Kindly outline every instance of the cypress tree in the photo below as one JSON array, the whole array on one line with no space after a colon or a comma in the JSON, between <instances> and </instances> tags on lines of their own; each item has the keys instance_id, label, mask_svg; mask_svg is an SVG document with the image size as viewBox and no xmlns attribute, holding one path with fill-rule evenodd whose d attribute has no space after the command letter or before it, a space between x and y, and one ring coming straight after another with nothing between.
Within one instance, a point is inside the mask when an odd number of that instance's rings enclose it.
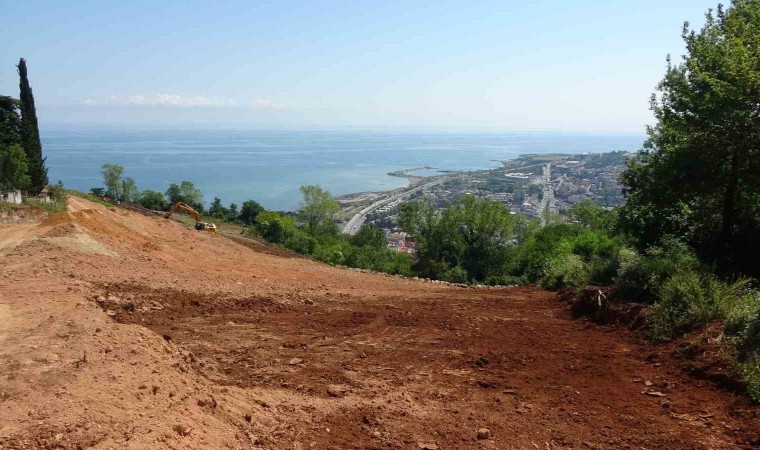
<instances>
[{"instance_id":1,"label":"cypress tree","mask_svg":"<svg viewBox=\"0 0 760 450\"><path fill-rule=\"evenodd\" d=\"M20 79L20 98L22 116L21 125L21 137L22 145L27 155L30 179L30 191L36 193L40 191L47 186L48 182L47 168L45 166L45 158L42 157L42 151L35 105L32 90L27 77L27 69L25 60L21 58L17 67Z\"/></svg>"}]
</instances>

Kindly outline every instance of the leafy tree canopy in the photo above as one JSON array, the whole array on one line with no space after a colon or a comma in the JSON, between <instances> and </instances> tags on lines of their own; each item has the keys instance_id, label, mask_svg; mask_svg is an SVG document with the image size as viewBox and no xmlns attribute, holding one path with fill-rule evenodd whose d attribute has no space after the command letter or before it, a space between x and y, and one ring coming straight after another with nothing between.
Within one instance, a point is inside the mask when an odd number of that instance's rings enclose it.
<instances>
[{"instance_id":1,"label":"leafy tree canopy","mask_svg":"<svg viewBox=\"0 0 760 450\"><path fill-rule=\"evenodd\" d=\"M101 169L101 173L106 190L107 196L116 200L120 200L123 192L123 182L122 177L124 170L123 166L107 163L102 165Z\"/></svg>"},{"instance_id":2,"label":"leafy tree canopy","mask_svg":"<svg viewBox=\"0 0 760 450\"><path fill-rule=\"evenodd\" d=\"M570 218L588 228L612 231L616 223L616 212L613 210L607 210L592 200L588 199L572 206L568 214Z\"/></svg>"},{"instance_id":3,"label":"leafy tree canopy","mask_svg":"<svg viewBox=\"0 0 760 450\"><path fill-rule=\"evenodd\" d=\"M454 269L458 267L465 270L469 279L483 280L493 273L501 270L506 249L513 239L515 220L506 207L501 203L478 199L471 196L465 196L460 204L453 205L438 211L427 197L418 202L401 204L399 224L415 243L418 257L418 269L422 275L437 278L446 278L445 273L453 269L451 277L459 279L462 272Z\"/></svg>"},{"instance_id":4,"label":"leafy tree canopy","mask_svg":"<svg viewBox=\"0 0 760 450\"><path fill-rule=\"evenodd\" d=\"M220 198L215 197L212 202L208 211L208 214L216 218L225 218L229 214L229 210L223 206Z\"/></svg>"},{"instance_id":5,"label":"leafy tree canopy","mask_svg":"<svg viewBox=\"0 0 760 450\"><path fill-rule=\"evenodd\" d=\"M0 147L0 188L14 190L26 190L30 182L30 177L28 173L28 167L26 154L20 145L15 144L4 147Z\"/></svg>"},{"instance_id":6,"label":"leafy tree canopy","mask_svg":"<svg viewBox=\"0 0 760 450\"><path fill-rule=\"evenodd\" d=\"M148 209L153 210L160 211L168 209L168 205L164 194L153 190L146 189L141 193L139 201L140 205Z\"/></svg>"},{"instance_id":7,"label":"leafy tree canopy","mask_svg":"<svg viewBox=\"0 0 760 450\"><path fill-rule=\"evenodd\" d=\"M132 178L127 177L122 180L122 200L129 202L138 202L140 194L137 188L136 184Z\"/></svg>"},{"instance_id":8,"label":"leafy tree canopy","mask_svg":"<svg viewBox=\"0 0 760 450\"><path fill-rule=\"evenodd\" d=\"M707 13L705 25L697 32L685 24L682 32L687 52L680 64L670 63L650 104L658 123L647 130L649 137L643 150L631 161L621 180L627 187L627 200L621 211L621 224L637 241L640 248L655 243L667 235L683 239L699 252L701 257L717 263L722 272L741 272L758 275L760 268L754 261L760 252L760 108L760 2L752 0L735 0L729 8Z\"/></svg>"},{"instance_id":9,"label":"leafy tree canopy","mask_svg":"<svg viewBox=\"0 0 760 450\"><path fill-rule=\"evenodd\" d=\"M244 224L249 225L253 224L255 219L257 215L265 210L259 203L253 200L248 200L243 203L240 211L239 218Z\"/></svg>"},{"instance_id":10,"label":"leafy tree canopy","mask_svg":"<svg viewBox=\"0 0 760 450\"><path fill-rule=\"evenodd\" d=\"M314 185L310 186L302 186L300 190L303 196L299 215L306 225L309 233L313 235L337 233L337 228L333 221L333 217L339 210L339 206L333 199L329 192L324 190L319 186Z\"/></svg>"},{"instance_id":11,"label":"leafy tree canopy","mask_svg":"<svg viewBox=\"0 0 760 450\"><path fill-rule=\"evenodd\" d=\"M379 249L387 247L387 242L384 231L376 225L370 224L364 224L359 230L356 235L352 236L351 240L352 244L361 247L369 247Z\"/></svg>"},{"instance_id":12,"label":"leafy tree canopy","mask_svg":"<svg viewBox=\"0 0 760 450\"><path fill-rule=\"evenodd\" d=\"M21 127L21 118L19 114L19 101L13 98L6 96L0 96L0 148L4 148L11 145L21 143L20 131Z\"/></svg>"},{"instance_id":13,"label":"leafy tree canopy","mask_svg":"<svg viewBox=\"0 0 760 450\"><path fill-rule=\"evenodd\" d=\"M97 197L104 197L105 195L105 189L101 187L94 187L90 189L90 194Z\"/></svg>"},{"instance_id":14,"label":"leafy tree canopy","mask_svg":"<svg viewBox=\"0 0 760 450\"><path fill-rule=\"evenodd\" d=\"M180 201L189 205L200 212L203 212L203 197L201 192L191 181L183 181L179 184L173 183L172 182L166 192L166 196L172 204Z\"/></svg>"},{"instance_id":15,"label":"leafy tree canopy","mask_svg":"<svg viewBox=\"0 0 760 450\"><path fill-rule=\"evenodd\" d=\"M48 186L48 192L51 199L55 205L60 206L65 206L68 196L68 194L61 180L56 183L58 184Z\"/></svg>"}]
</instances>

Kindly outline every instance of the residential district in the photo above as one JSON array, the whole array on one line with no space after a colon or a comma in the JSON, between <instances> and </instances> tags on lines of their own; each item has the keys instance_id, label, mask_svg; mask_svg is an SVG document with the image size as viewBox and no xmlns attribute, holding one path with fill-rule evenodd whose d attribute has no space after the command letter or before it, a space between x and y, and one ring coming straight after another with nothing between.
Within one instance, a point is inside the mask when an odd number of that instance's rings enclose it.
<instances>
[{"instance_id":1,"label":"residential district","mask_svg":"<svg viewBox=\"0 0 760 450\"><path fill-rule=\"evenodd\" d=\"M427 197L440 209L458 201L461 196L467 195L504 203L513 214L520 214L546 223L553 218L560 217L575 204L585 200L591 200L604 207L611 208L621 205L624 201L623 188L619 181L620 174L625 170L627 159L633 155L627 152L616 151L607 153L573 155L559 154L537 155L524 155L517 159L502 162L503 167L497 169L466 172L447 172L433 177L418 177L409 171L411 187L384 193L362 193L337 198L348 221L343 226L344 233L355 234L364 222L374 224L385 230L389 248L411 254L415 254L415 246L398 227L397 218L401 203Z\"/></svg>"}]
</instances>

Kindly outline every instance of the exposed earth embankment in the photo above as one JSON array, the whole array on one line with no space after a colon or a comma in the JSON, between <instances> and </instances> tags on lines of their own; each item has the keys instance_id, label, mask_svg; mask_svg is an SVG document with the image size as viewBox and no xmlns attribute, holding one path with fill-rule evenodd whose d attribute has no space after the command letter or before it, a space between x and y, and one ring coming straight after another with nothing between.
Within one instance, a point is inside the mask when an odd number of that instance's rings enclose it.
<instances>
[{"instance_id":1,"label":"exposed earth embankment","mask_svg":"<svg viewBox=\"0 0 760 450\"><path fill-rule=\"evenodd\" d=\"M430 449L491 448L495 449L624 448L700 449L750 447L760 436L759 412L745 397L684 374L661 350L618 328L602 328L574 318L554 294L529 288L467 289L350 271L275 252L263 252L217 234L197 232L178 223L72 198L67 213L54 214L38 224L0 225L0 448L395 448Z\"/></svg>"}]
</instances>

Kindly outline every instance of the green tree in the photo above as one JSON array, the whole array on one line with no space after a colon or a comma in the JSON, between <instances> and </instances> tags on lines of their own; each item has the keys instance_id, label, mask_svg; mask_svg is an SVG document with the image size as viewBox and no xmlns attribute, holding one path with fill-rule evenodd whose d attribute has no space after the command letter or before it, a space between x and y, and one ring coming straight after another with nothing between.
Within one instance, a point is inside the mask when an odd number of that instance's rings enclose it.
<instances>
[{"instance_id":1,"label":"green tree","mask_svg":"<svg viewBox=\"0 0 760 450\"><path fill-rule=\"evenodd\" d=\"M741 272L758 275L760 268L755 262L760 250L760 115L757 110L760 94L760 2L753 0L735 0L727 10L719 6L715 13L708 12L704 26L698 31L690 30L687 23L682 30L687 52L681 64L670 64L650 104L658 123L648 129L649 138L644 148L630 163L621 180L627 187L627 200L621 211L621 226L638 240L640 248L669 235L684 239L696 249L702 258L716 262L721 272Z\"/></svg>"},{"instance_id":2,"label":"green tree","mask_svg":"<svg viewBox=\"0 0 760 450\"><path fill-rule=\"evenodd\" d=\"M191 181L183 181L179 184L173 183L172 182L166 192L166 196L169 200L171 204L173 204L179 201L187 204L202 213L203 209L203 197L201 192Z\"/></svg>"},{"instance_id":3,"label":"green tree","mask_svg":"<svg viewBox=\"0 0 760 450\"><path fill-rule=\"evenodd\" d=\"M471 279L484 280L488 276L500 271L506 250L514 234L514 220L508 208L503 203L484 200L469 196L465 196L460 204L447 209L446 220L447 226L453 226L458 237L462 241L463 253L461 259L463 268L467 271Z\"/></svg>"},{"instance_id":4,"label":"green tree","mask_svg":"<svg viewBox=\"0 0 760 450\"><path fill-rule=\"evenodd\" d=\"M259 203L253 200L248 200L243 203L238 217L240 221L247 225L252 225L257 215L265 210Z\"/></svg>"},{"instance_id":5,"label":"green tree","mask_svg":"<svg viewBox=\"0 0 760 450\"><path fill-rule=\"evenodd\" d=\"M53 202L57 207L61 207L65 206L68 198L68 193L60 179L57 184L48 186L48 192L50 197Z\"/></svg>"},{"instance_id":6,"label":"green tree","mask_svg":"<svg viewBox=\"0 0 760 450\"><path fill-rule=\"evenodd\" d=\"M90 189L90 194L97 197L104 197L105 195L105 189L101 187L94 187Z\"/></svg>"},{"instance_id":7,"label":"green tree","mask_svg":"<svg viewBox=\"0 0 760 450\"><path fill-rule=\"evenodd\" d=\"M19 101L13 98L6 96L0 96L0 148L4 148L16 144L21 144L21 118L19 114Z\"/></svg>"},{"instance_id":8,"label":"green tree","mask_svg":"<svg viewBox=\"0 0 760 450\"><path fill-rule=\"evenodd\" d=\"M168 209L168 205L164 194L151 190L147 189L141 192L139 201L140 205L146 208L151 210L160 211Z\"/></svg>"},{"instance_id":9,"label":"green tree","mask_svg":"<svg viewBox=\"0 0 760 450\"><path fill-rule=\"evenodd\" d=\"M589 228L611 231L615 225L616 221L616 212L604 208L592 200L588 199L572 206L568 214L571 219Z\"/></svg>"},{"instance_id":10,"label":"green tree","mask_svg":"<svg viewBox=\"0 0 760 450\"><path fill-rule=\"evenodd\" d=\"M254 228L257 234L272 243L283 243L296 232L296 227L293 219L276 212L269 211L265 211L258 214L254 223Z\"/></svg>"},{"instance_id":11,"label":"green tree","mask_svg":"<svg viewBox=\"0 0 760 450\"><path fill-rule=\"evenodd\" d=\"M306 224L308 232L313 236L324 234L333 234L337 233L337 227L333 221L333 217L340 209L337 203L333 199L329 192L324 190L320 186L313 185L309 186L302 186L300 190L303 196L303 200L299 212L300 219Z\"/></svg>"},{"instance_id":12,"label":"green tree","mask_svg":"<svg viewBox=\"0 0 760 450\"><path fill-rule=\"evenodd\" d=\"M452 205L439 211L428 198L414 203L402 204L399 220L399 225L416 244L418 260L417 268L423 276L460 280L463 272L471 280L484 280L490 276L500 275L506 259L507 250L513 241L515 220L506 206L499 202L477 199L471 196L464 196L459 204Z\"/></svg>"},{"instance_id":13,"label":"green tree","mask_svg":"<svg viewBox=\"0 0 760 450\"><path fill-rule=\"evenodd\" d=\"M0 187L13 190L26 190L30 182L30 177L28 173L28 164L26 154L21 146L16 144L5 147L0 147Z\"/></svg>"},{"instance_id":14,"label":"green tree","mask_svg":"<svg viewBox=\"0 0 760 450\"><path fill-rule=\"evenodd\" d=\"M372 224L364 224L355 235L351 237L351 243L356 246L361 247L368 247L378 249L387 248L387 240L385 236L385 232L377 226Z\"/></svg>"},{"instance_id":15,"label":"green tree","mask_svg":"<svg viewBox=\"0 0 760 450\"><path fill-rule=\"evenodd\" d=\"M29 83L25 59L21 58L17 67L20 80L20 103L22 115L21 118L21 142L27 156L30 179L29 189L36 193L42 190L48 183L47 169L45 166L45 158L42 157L42 150L36 111L32 89Z\"/></svg>"},{"instance_id":16,"label":"green tree","mask_svg":"<svg viewBox=\"0 0 760 450\"><path fill-rule=\"evenodd\" d=\"M106 192L107 196L115 200L120 200L123 190L122 176L124 171L124 167L114 164L106 163L101 166L101 174L103 178L104 185L106 186Z\"/></svg>"},{"instance_id":17,"label":"green tree","mask_svg":"<svg viewBox=\"0 0 760 450\"><path fill-rule=\"evenodd\" d=\"M208 212L210 216L217 218L226 218L229 211L223 206L220 198L215 197L210 206Z\"/></svg>"},{"instance_id":18,"label":"green tree","mask_svg":"<svg viewBox=\"0 0 760 450\"><path fill-rule=\"evenodd\" d=\"M401 204L398 223L402 230L407 233L410 239L415 242L418 259L417 270L421 276L439 278L449 269L458 265L460 261L461 251L461 242L456 235L455 228L446 223L443 213L437 209L430 198L425 197L418 201Z\"/></svg>"},{"instance_id":19,"label":"green tree","mask_svg":"<svg viewBox=\"0 0 760 450\"><path fill-rule=\"evenodd\" d=\"M128 202L138 202L140 193L137 188L136 184L132 178L127 177L122 180L122 200Z\"/></svg>"}]
</instances>

